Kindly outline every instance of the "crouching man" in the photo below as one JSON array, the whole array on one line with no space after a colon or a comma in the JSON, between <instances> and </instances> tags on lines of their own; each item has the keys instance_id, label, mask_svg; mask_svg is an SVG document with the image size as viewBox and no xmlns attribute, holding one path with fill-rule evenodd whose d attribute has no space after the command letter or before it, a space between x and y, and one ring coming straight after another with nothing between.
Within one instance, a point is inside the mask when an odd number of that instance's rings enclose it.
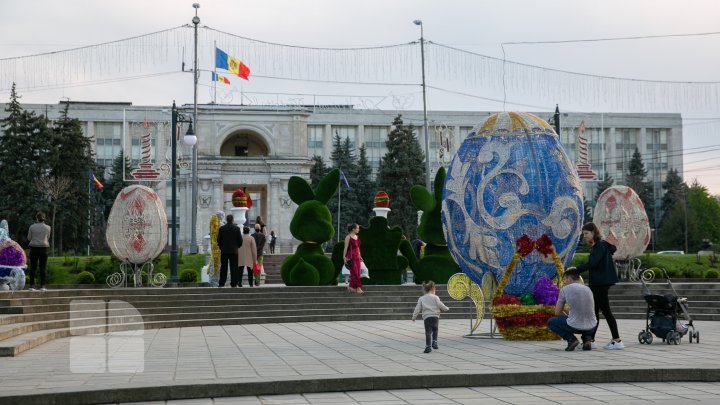
<instances>
[{"instance_id":1,"label":"crouching man","mask_svg":"<svg viewBox=\"0 0 720 405\"><path fill-rule=\"evenodd\" d=\"M583 344L583 350L591 350L591 340L593 331L597 324L597 320L595 316L594 303L592 292L589 288L580 282L580 272L574 267L569 267L564 274L564 287L560 290L555 310L555 317L548 319L548 328L568 342L565 351L572 351L581 343L575 335L580 333ZM565 303L569 308L566 314Z\"/></svg>"}]
</instances>

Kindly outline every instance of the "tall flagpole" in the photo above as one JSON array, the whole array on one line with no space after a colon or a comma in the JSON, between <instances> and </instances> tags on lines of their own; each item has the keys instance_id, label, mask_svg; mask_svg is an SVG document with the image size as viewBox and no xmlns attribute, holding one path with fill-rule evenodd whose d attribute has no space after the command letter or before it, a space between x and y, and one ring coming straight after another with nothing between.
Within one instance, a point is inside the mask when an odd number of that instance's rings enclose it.
<instances>
[{"instance_id":1,"label":"tall flagpole","mask_svg":"<svg viewBox=\"0 0 720 405\"><path fill-rule=\"evenodd\" d=\"M341 192L341 188L342 190L341 183L341 179L339 178L338 199L338 213L337 218L338 225L337 238L337 242L339 242L340 238L340 234L341 230L340 225L340 218Z\"/></svg>"},{"instance_id":2,"label":"tall flagpole","mask_svg":"<svg viewBox=\"0 0 720 405\"><path fill-rule=\"evenodd\" d=\"M215 60L213 72L213 104L217 104L217 51L217 45L215 40L214 42L215 56Z\"/></svg>"},{"instance_id":3,"label":"tall flagpole","mask_svg":"<svg viewBox=\"0 0 720 405\"><path fill-rule=\"evenodd\" d=\"M89 173L88 180L88 239L87 252L87 256L90 256L91 232L91 212L92 206L91 201L91 183L92 181L90 177L91 169L90 169L88 175ZM53 255L54 253L55 247L53 243Z\"/></svg>"}]
</instances>

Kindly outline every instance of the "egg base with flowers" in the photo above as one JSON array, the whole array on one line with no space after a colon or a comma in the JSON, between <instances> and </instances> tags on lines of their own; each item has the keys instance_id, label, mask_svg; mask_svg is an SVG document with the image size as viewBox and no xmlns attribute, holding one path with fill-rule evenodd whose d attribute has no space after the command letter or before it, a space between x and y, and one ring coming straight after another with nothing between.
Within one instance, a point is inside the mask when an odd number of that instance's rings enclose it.
<instances>
[{"instance_id":1,"label":"egg base with flowers","mask_svg":"<svg viewBox=\"0 0 720 405\"><path fill-rule=\"evenodd\" d=\"M559 336L547 329L547 320L554 316L559 290L562 286L564 270L562 262L554 248L551 239L545 234L535 241L525 234L516 241L516 248L494 293L490 308L491 313L503 338L510 340L558 340ZM519 296L503 293L511 274L520 260L533 252L535 249L543 258L552 260L557 270L557 285L547 277L541 277L534 286L531 292L526 292Z\"/></svg>"},{"instance_id":2,"label":"egg base with flowers","mask_svg":"<svg viewBox=\"0 0 720 405\"><path fill-rule=\"evenodd\" d=\"M9 238L8 225L6 220L0 221L0 290L23 290L25 282L26 257L23 249L18 243Z\"/></svg>"}]
</instances>

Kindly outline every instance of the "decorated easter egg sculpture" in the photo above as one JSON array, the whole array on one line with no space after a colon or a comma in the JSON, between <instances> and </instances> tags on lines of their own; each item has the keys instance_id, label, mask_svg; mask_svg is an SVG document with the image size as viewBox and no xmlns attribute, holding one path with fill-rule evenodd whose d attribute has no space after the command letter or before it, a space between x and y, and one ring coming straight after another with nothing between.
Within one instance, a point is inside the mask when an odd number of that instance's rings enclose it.
<instances>
[{"instance_id":1,"label":"decorated easter egg sculpture","mask_svg":"<svg viewBox=\"0 0 720 405\"><path fill-rule=\"evenodd\" d=\"M375 196L374 199L374 206L377 208L389 208L390 202L390 200L388 194L384 191L378 191Z\"/></svg>"},{"instance_id":2,"label":"decorated easter egg sculpture","mask_svg":"<svg viewBox=\"0 0 720 405\"><path fill-rule=\"evenodd\" d=\"M464 273L481 286L484 273L491 272L497 281L501 279L510 260L514 255L517 241L526 233L533 242L545 235L549 237L563 265L567 266L572 258L579 238L583 212L581 186L577 173L558 137L548 123L538 117L527 113L506 112L494 114L473 130L459 148L450 164L444 187L441 217L446 240L451 254ZM551 279L557 274L558 270L551 257L534 250L522 258L510 275L503 292L518 297L533 291L536 283L544 277Z\"/></svg>"},{"instance_id":3,"label":"decorated easter egg sculpture","mask_svg":"<svg viewBox=\"0 0 720 405\"><path fill-rule=\"evenodd\" d=\"M616 246L617 250L613 257L617 260L627 260L640 256L648 246L650 239L650 232L649 221L642 201L632 188L625 186L612 186L604 191L599 197L595 207L593 221L598 227L605 240Z\"/></svg>"}]
</instances>

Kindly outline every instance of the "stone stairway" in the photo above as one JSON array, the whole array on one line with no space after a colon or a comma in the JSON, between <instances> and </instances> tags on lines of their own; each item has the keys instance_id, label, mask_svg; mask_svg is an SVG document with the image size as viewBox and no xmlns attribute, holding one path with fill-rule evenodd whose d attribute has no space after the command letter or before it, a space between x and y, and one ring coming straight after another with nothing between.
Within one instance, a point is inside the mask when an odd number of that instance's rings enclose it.
<instances>
[{"instance_id":1,"label":"stone stairway","mask_svg":"<svg viewBox=\"0 0 720 405\"><path fill-rule=\"evenodd\" d=\"M368 286L364 297L347 293L344 287L284 287L270 284L257 288L151 288L103 289L0 292L0 356L14 356L48 341L62 337L133 330L218 325L330 321L409 319L421 290L419 286L412 285L394 286ZM690 315L696 320L720 320L720 283L684 283L675 285L679 295L688 298ZM646 308L642 287L636 283L621 283L611 289L611 305L617 318L644 319ZM445 286L439 286L438 293L451 310L444 318L468 319L475 309L469 300L455 301L449 297ZM653 293L662 294L668 292L660 282L650 285ZM277 273L270 270L269 275L276 275L279 284L279 258L268 266L266 272L277 264ZM487 331L487 327L480 326L479 332ZM639 321L638 330L645 326Z\"/></svg>"},{"instance_id":2,"label":"stone stairway","mask_svg":"<svg viewBox=\"0 0 720 405\"><path fill-rule=\"evenodd\" d=\"M284 285L280 273L280 268L283 261L286 257L290 256L290 254L264 254L263 265L266 275L265 284L278 285L276 284Z\"/></svg>"}]
</instances>

